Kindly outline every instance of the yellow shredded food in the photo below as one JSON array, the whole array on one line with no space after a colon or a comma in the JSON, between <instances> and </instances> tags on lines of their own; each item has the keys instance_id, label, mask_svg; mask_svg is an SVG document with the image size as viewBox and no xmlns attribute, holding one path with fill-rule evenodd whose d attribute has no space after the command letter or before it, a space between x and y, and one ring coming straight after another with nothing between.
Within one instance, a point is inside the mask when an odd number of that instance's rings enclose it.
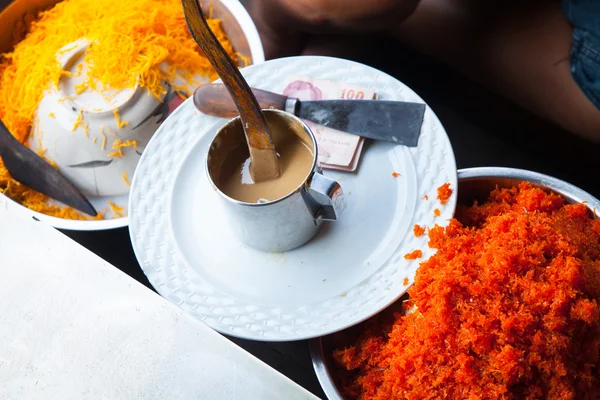
<instances>
[{"instance_id":1,"label":"yellow shredded food","mask_svg":"<svg viewBox=\"0 0 600 400\"><path fill-rule=\"evenodd\" d=\"M116 120L118 129L121 129L129 124L129 122L127 121L121 121L121 119L118 110L115 108L113 112Z\"/></svg>"},{"instance_id":2,"label":"yellow shredded food","mask_svg":"<svg viewBox=\"0 0 600 400\"><path fill-rule=\"evenodd\" d=\"M111 129L104 125L103 124L100 128L100 130L104 132L108 132L111 136L116 136L116 133L111 130Z\"/></svg>"},{"instance_id":3,"label":"yellow shredded food","mask_svg":"<svg viewBox=\"0 0 600 400\"><path fill-rule=\"evenodd\" d=\"M129 147L137 148L137 141L133 140L125 140L117 139L113 141L113 146L112 144L113 151L108 154L109 157L115 157L120 158L124 156L123 149Z\"/></svg>"},{"instance_id":4,"label":"yellow shredded food","mask_svg":"<svg viewBox=\"0 0 600 400\"><path fill-rule=\"evenodd\" d=\"M100 133L102 137L101 149L104 150L106 149L106 146L107 138L103 131L101 129Z\"/></svg>"},{"instance_id":5,"label":"yellow shredded food","mask_svg":"<svg viewBox=\"0 0 600 400\"><path fill-rule=\"evenodd\" d=\"M71 130L71 132L75 132L76 129L80 126L83 121L83 111L81 110L80 109L76 120Z\"/></svg>"},{"instance_id":6,"label":"yellow shredded food","mask_svg":"<svg viewBox=\"0 0 600 400\"><path fill-rule=\"evenodd\" d=\"M123 213L125 210L125 208L118 205L111 201L108 202L108 203L111 209L115 216L120 218L124 216Z\"/></svg>"},{"instance_id":7,"label":"yellow shredded food","mask_svg":"<svg viewBox=\"0 0 600 400\"><path fill-rule=\"evenodd\" d=\"M175 81L176 75L191 85L201 76L216 79L216 73L190 36L179 0L138 0L134 1L112 0L66 0L37 15L26 15L17 23L13 36L18 42L11 51L0 55L0 117L14 136L25 144L32 127L36 111L45 91L59 83L62 76L74 75L62 70L57 60L57 52L64 47L81 39L87 39L91 44L86 51L84 59L87 65L87 78L84 85L75 90L97 89L97 81L106 89L120 89L133 88L137 84L159 99L165 92L163 82L167 82L176 90L187 96L191 95L187 86ZM68 219L90 219L72 209L49 204L45 196L14 181L0 161L0 192L29 208L42 213ZM210 18L210 9L208 24L230 56L237 60L244 60L241 56L235 53L218 20ZM77 64L77 74L81 73L83 65ZM106 139L103 133L102 148L106 147ZM120 121L121 128L127 121Z\"/></svg>"},{"instance_id":8,"label":"yellow shredded food","mask_svg":"<svg viewBox=\"0 0 600 400\"><path fill-rule=\"evenodd\" d=\"M127 184L126 185L130 187L131 185L128 179L126 172L123 172L122 177L123 181Z\"/></svg>"}]
</instances>

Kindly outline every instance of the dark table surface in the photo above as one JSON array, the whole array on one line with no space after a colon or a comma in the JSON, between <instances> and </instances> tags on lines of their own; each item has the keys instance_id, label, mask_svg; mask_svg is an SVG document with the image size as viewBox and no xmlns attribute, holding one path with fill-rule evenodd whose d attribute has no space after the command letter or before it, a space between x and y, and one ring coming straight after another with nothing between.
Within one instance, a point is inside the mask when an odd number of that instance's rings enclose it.
<instances>
[{"instance_id":1,"label":"dark table surface","mask_svg":"<svg viewBox=\"0 0 600 400\"><path fill-rule=\"evenodd\" d=\"M363 38L367 45L362 47L365 51L357 51L351 58L384 71L407 84L425 100L438 116L447 131L454 148L458 168L481 166L503 166L534 170L560 178L578 186L600 198L600 182L596 177L600 160L597 146L578 140L567 133L534 117L503 100L487 92L477 84L462 77L440 64L411 52L381 38ZM230 338L234 342L321 398L325 398L312 368L308 341L269 343ZM132 250L128 229L123 229L99 232L63 232L67 235L148 287L152 288L141 270ZM396 50L383 52L378 50L384 48Z\"/></svg>"}]
</instances>

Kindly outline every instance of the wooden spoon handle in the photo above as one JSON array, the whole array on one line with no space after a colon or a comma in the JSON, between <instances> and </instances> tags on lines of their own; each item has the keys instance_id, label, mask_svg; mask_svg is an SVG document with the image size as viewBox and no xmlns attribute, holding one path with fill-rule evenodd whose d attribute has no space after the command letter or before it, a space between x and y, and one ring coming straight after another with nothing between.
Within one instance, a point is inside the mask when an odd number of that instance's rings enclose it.
<instances>
[{"instance_id":1,"label":"wooden spoon handle","mask_svg":"<svg viewBox=\"0 0 600 400\"><path fill-rule=\"evenodd\" d=\"M197 0L182 0L185 17L189 29L193 37L204 54L208 59L231 94L241 117L249 146L260 150L275 150L268 128L266 120L256 99L247 83L243 78L237 67L228 55L208 26L199 4ZM202 19L193 18L198 13Z\"/></svg>"},{"instance_id":2,"label":"wooden spoon handle","mask_svg":"<svg viewBox=\"0 0 600 400\"><path fill-rule=\"evenodd\" d=\"M219 117L230 118L238 116L235 104L225 85L212 83L200 86L195 91L193 97L194 104L198 110L205 114ZM285 110L285 105L288 97L283 95L263 90L253 88L252 91L258 102L261 109L270 109Z\"/></svg>"}]
</instances>

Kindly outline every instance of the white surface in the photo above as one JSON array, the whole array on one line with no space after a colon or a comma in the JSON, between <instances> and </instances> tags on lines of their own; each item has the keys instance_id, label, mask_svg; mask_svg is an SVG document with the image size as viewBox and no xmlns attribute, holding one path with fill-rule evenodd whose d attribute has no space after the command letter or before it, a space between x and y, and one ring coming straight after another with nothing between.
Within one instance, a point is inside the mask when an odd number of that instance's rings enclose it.
<instances>
[{"instance_id":1,"label":"white surface","mask_svg":"<svg viewBox=\"0 0 600 400\"><path fill-rule=\"evenodd\" d=\"M215 332L44 223L34 221L26 211L0 197L0 245L2 276L0 283L0 400L71 399L207 399L254 399L258 400L317 399L312 395Z\"/></svg>"},{"instance_id":2,"label":"white surface","mask_svg":"<svg viewBox=\"0 0 600 400\"><path fill-rule=\"evenodd\" d=\"M412 148L381 142L366 144L357 174L328 170L325 174L339 181L347 197L348 206L340 221L329 224L307 245L286 253L264 253L242 246L232 235L221 204L207 181L204 163L210 140L225 120L200 114L188 100L159 129L144 152L134 178L130 200L130 230L135 252L144 271L159 293L217 330L231 335L259 340L294 340L320 336L355 324L379 312L405 292L404 277L412 281L419 261L405 261L404 254L421 248L425 258L433 252L427 246L427 236L416 238L411 231L414 224L429 226L434 224L433 210L439 207L443 215L434 221L443 224L452 216L456 200L453 194L448 205L442 207L436 199L436 189L448 181L454 189L457 184L455 160L447 135L434 113L427 107L418 147ZM340 80L374 88L380 99L423 102L414 92L397 80L376 70L354 62L324 57L297 57L272 61L242 69L243 74L252 87L280 92L284 77L300 73L316 78ZM422 200L424 195L429 195L429 201ZM402 175L394 179L392 172Z\"/></svg>"},{"instance_id":3,"label":"white surface","mask_svg":"<svg viewBox=\"0 0 600 400\"><path fill-rule=\"evenodd\" d=\"M265 61L264 52L261 40L255 25L243 5L237 0L219 0L222 4L226 6L238 22L248 42L253 64L259 64ZM32 211L23 207L31 215L60 229L82 231L88 231L105 230L124 227L128 225L128 217L118 218L113 218L102 220L71 220L58 218ZM129 194L125 194L118 196L87 196L90 201L98 211L106 211L108 215L112 216L112 212L109 205L109 200L117 205L125 208L124 215L128 215L128 208ZM123 183L120 173L116 178L119 183ZM131 183L133 173L128 173L127 176ZM4 194L0 193L0 198L5 198ZM109 140L106 147L110 146Z\"/></svg>"}]
</instances>

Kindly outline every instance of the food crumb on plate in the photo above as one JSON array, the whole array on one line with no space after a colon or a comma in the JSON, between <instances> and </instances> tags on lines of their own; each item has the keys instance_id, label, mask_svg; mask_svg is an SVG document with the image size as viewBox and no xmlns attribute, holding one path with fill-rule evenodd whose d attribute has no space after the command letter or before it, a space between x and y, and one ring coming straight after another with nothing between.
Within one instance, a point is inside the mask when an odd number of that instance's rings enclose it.
<instances>
[{"instance_id":1,"label":"food crumb on plate","mask_svg":"<svg viewBox=\"0 0 600 400\"><path fill-rule=\"evenodd\" d=\"M441 204L444 205L448 203L448 200L451 196L453 192L451 188L450 187L450 183L445 183L437 189L437 197Z\"/></svg>"},{"instance_id":2,"label":"food crumb on plate","mask_svg":"<svg viewBox=\"0 0 600 400\"><path fill-rule=\"evenodd\" d=\"M404 257L405 259L410 260L414 260L422 257L422 251L417 249L410 253L405 254Z\"/></svg>"},{"instance_id":3,"label":"food crumb on plate","mask_svg":"<svg viewBox=\"0 0 600 400\"><path fill-rule=\"evenodd\" d=\"M419 237L423 235L425 232L425 228L420 226L421 225L415 224L413 228L413 232L415 236L415 237Z\"/></svg>"}]
</instances>

